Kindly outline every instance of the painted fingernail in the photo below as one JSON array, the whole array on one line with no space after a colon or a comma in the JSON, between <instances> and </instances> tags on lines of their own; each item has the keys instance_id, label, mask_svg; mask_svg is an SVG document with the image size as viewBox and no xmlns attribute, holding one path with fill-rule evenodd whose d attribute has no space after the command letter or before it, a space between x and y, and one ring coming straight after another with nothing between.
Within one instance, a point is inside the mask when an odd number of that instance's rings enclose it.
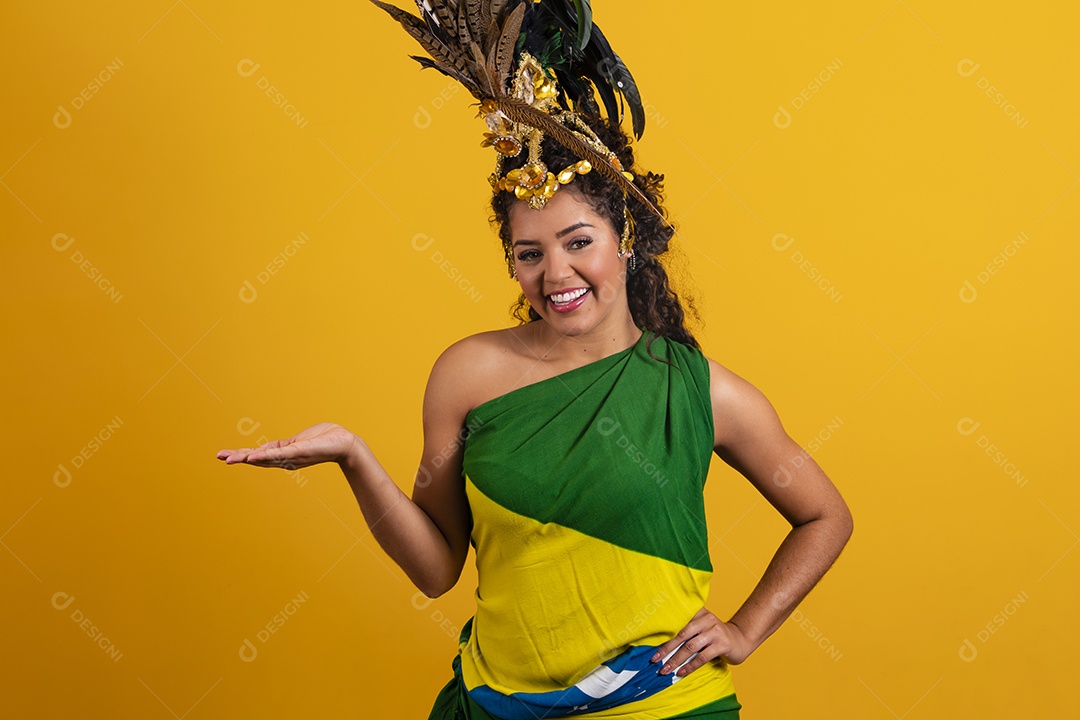
<instances>
[{"instance_id":1,"label":"painted fingernail","mask_svg":"<svg viewBox=\"0 0 1080 720\"><path fill-rule=\"evenodd\" d=\"M660 657L660 653L658 652L651 657L650 662L654 663L658 661Z\"/></svg>"},{"instance_id":2,"label":"painted fingernail","mask_svg":"<svg viewBox=\"0 0 1080 720\"><path fill-rule=\"evenodd\" d=\"M665 664L660 671L660 674L663 675L669 674L671 669L670 665Z\"/></svg>"}]
</instances>

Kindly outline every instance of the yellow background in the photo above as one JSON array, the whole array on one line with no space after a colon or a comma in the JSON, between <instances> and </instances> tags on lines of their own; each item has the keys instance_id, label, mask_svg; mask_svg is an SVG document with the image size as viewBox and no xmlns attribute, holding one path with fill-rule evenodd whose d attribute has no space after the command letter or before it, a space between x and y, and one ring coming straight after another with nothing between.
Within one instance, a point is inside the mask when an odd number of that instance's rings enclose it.
<instances>
[{"instance_id":1,"label":"yellow background","mask_svg":"<svg viewBox=\"0 0 1080 720\"><path fill-rule=\"evenodd\" d=\"M288 435L322 420L340 422L365 438L407 492L421 452L421 393L434 358L455 339L508 324L514 290L486 216L493 151L478 147L483 129L464 90L407 58L419 49L385 14L365 2L231 6L183 0L151 3L6 3L0 11L0 110L5 470L0 507L0 569L6 594L3 717L161 718L422 717L449 676L457 631L472 612L472 560L455 590L427 605L372 539L347 484L333 465L287 472L218 463L215 451ZM786 624L734 672L745 718L1072 717L1076 701L1062 690L1075 677L1080 518L1071 447L1074 433L1080 144L1076 130L1076 11L1056 2L1029 6L912 2L750 4L595 2L596 19L636 76L650 113L638 160L668 175L669 206L680 228L680 257L706 322L696 328L706 353L757 385L842 491L856 515L856 533L838 563ZM711 610L728 617L747 596L788 527L739 474L715 460L707 491L715 573Z\"/></svg>"}]
</instances>

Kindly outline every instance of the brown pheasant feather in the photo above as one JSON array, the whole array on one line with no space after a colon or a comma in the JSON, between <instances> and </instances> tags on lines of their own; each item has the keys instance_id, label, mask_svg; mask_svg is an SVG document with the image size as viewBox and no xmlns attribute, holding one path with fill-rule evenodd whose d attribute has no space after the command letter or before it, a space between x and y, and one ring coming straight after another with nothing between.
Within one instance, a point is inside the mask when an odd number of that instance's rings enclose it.
<instances>
[{"instance_id":1,"label":"brown pheasant feather","mask_svg":"<svg viewBox=\"0 0 1080 720\"><path fill-rule=\"evenodd\" d=\"M432 58L413 57L424 67L429 67L459 81L477 100L493 102L514 123L538 129L591 163L594 168L656 214L661 215L644 194L613 165L608 158L549 114L509 95L516 58L515 53L525 16L531 2L509 0L417 0L424 18L420 18L381 0L370 1L384 10L406 30Z\"/></svg>"},{"instance_id":2,"label":"brown pheasant feather","mask_svg":"<svg viewBox=\"0 0 1080 720\"><path fill-rule=\"evenodd\" d=\"M515 47L525 12L525 5L519 5L509 16L503 25L497 41L493 46L495 53L495 65L494 69L498 77L509 79L513 68Z\"/></svg>"},{"instance_id":3,"label":"brown pheasant feather","mask_svg":"<svg viewBox=\"0 0 1080 720\"><path fill-rule=\"evenodd\" d=\"M481 5L485 4L483 0L466 0L466 15L469 33L480 45L487 45L486 31L488 26L482 24L482 16Z\"/></svg>"}]
</instances>

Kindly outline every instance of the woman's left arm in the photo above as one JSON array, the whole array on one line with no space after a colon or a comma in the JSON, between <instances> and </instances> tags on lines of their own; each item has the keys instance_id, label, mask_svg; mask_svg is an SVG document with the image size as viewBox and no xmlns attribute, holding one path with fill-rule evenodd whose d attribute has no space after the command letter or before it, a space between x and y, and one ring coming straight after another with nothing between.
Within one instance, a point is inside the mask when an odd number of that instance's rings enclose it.
<instances>
[{"instance_id":1,"label":"woman's left arm","mask_svg":"<svg viewBox=\"0 0 1080 720\"><path fill-rule=\"evenodd\" d=\"M750 481L768 501L792 526L748 599L726 623L704 608L670 641L661 646L652 659L657 662L685 641L684 645L664 664L660 674L667 674L677 667L680 677L716 658L731 664L741 663L768 637L775 632L833 564L853 532L853 521L850 511L835 486L809 454L788 436L771 404L753 385L709 358L716 454Z\"/></svg>"}]
</instances>

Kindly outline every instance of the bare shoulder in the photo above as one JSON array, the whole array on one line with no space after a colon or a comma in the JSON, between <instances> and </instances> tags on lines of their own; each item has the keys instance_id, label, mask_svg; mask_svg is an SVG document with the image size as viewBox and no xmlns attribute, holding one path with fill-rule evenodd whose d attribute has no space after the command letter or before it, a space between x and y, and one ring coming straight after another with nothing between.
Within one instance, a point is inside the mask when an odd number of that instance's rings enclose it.
<instances>
[{"instance_id":1,"label":"bare shoulder","mask_svg":"<svg viewBox=\"0 0 1080 720\"><path fill-rule=\"evenodd\" d=\"M510 328L479 332L465 337L448 346L437 359L432 370L433 375L437 374L453 381L469 383L478 378L482 378L506 364L510 357L515 355L513 346L515 342L516 328Z\"/></svg>"},{"instance_id":2,"label":"bare shoulder","mask_svg":"<svg viewBox=\"0 0 1080 720\"><path fill-rule=\"evenodd\" d=\"M507 338L514 328L483 331L467 336L456 341L447 347L440 355L436 362L436 367L443 366L447 369L462 370L470 366L474 366L478 363L489 362L502 350L507 346Z\"/></svg>"},{"instance_id":3,"label":"bare shoulder","mask_svg":"<svg viewBox=\"0 0 1080 720\"><path fill-rule=\"evenodd\" d=\"M513 374L513 368L520 366L520 361L524 347L518 327L480 332L463 338L450 345L442 352L433 365L429 382L429 392L437 393L454 406L462 416L481 403L507 391L508 378Z\"/></svg>"},{"instance_id":4,"label":"bare shoulder","mask_svg":"<svg viewBox=\"0 0 1080 720\"><path fill-rule=\"evenodd\" d=\"M727 403L736 403L744 399L747 394L758 393L757 389L749 382L711 357L707 357L710 373L710 393L714 402Z\"/></svg>"},{"instance_id":5,"label":"bare shoulder","mask_svg":"<svg viewBox=\"0 0 1080 720\"><path fill-rule=\"evenodd\" d=\"M707 357L710 370L710 394L716 431L715 448L730 447L748 439L747 435L752 433L778 439L786 435L774 407L761 391L748 381L714 359Z\"/></svg>"}]
</instances>

